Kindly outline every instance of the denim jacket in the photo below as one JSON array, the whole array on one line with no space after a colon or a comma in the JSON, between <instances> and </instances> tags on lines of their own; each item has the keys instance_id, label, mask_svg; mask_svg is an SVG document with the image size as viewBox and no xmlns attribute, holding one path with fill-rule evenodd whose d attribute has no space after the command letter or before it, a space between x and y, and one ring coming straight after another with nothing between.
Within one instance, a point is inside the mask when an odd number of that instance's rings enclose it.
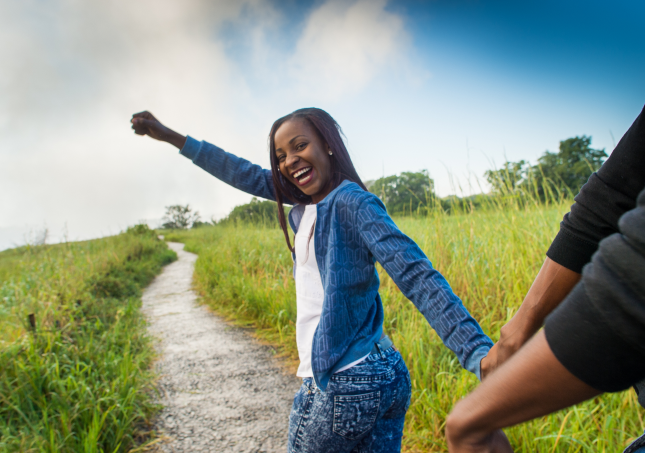
<instances>
[{"instance_id":1,"label":"denim jacket","mask_svg":"<svg viewBox=\"0 0 645 453\"><path fill-rule=\"evenodd\" d=\"M324 291L323 307L312 345L312 369L317 386L324 391L330 378L336 371L370 353L374 344L382 337L383 307L378 291L380 282L375 265L378 261L404 294L419 310L439 335L446 346L456 354L462 366L480 377L480 362L487 354L493 344L453 292L445 278L437 271L419 247L394 224L380 199L352 182L344 181L317 205L317 218L314 234L315 251ZM274 189L271 172L210 144L188 137L181 153L202 168L224 182L240 190L259 197L275 200ZM293 232L297 232L305 205L295 205L288 215Z\"/></svg>"}]
</instances>

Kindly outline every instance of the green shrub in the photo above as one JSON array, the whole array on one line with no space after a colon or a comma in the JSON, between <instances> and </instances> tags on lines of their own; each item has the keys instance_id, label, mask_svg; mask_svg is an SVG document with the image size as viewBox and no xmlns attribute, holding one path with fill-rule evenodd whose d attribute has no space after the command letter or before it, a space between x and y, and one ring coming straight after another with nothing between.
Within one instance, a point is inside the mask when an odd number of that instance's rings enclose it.
<instances>
[{"instance_id":1,"label":"green shrub","mask_svg":"<svg viewBox=\"0 0 645 453\"><path fill-rule=\"evenodd\" d=\"M160 271L161 267L177 257L147 227L137 226L120 235L93 241L24 248L0 253L0 263L4 259L14 264L0 287L0 451L86 452L127 451L145 431L145 423L156 409L151 397L154 376L150 369L154 353L140 309L140 290ZM34 313L36 328L32 330L27 320L29 313Z\"/></svg>"}]
</instances>

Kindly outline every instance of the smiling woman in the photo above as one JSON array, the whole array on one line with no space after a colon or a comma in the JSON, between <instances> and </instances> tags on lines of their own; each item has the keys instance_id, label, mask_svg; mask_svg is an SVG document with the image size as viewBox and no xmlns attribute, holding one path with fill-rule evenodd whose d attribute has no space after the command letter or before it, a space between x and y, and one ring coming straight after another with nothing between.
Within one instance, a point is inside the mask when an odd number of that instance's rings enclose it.
<instances>
[{"instance_id":1,"label":"smiling woman","mask_svg":"<svg viewBox=\"0 0 645 453\"><path fill-rule=\"evenodd\" d=\"M304 382L295 397L289 421L288 452L400 452L405 414L410 404L411 386L409 373L401 355L383 331L383 306L378 292L380 284L375 262L379 262L407 298L411 300L437 332L446 346L455 352L462 366L479 377L492 343L468 312L442 275L436 271L421 249L394 224L380 199L366 190L354 167L341 137L341 128L328 113L319 109L300 109L277 120L273 125L269 136L271 170L266 170L208 143L185 137L165 127L148 112L134 114L132 121L134 132L171 143L196 164L223 181L245 192L278 202L280 223L293 258L297 308L296 337L300 363L297 374ZM295 234L295 245L291 246L282 203L294 204L289 213L289 223Z\"/></svg>"}]
</instances>

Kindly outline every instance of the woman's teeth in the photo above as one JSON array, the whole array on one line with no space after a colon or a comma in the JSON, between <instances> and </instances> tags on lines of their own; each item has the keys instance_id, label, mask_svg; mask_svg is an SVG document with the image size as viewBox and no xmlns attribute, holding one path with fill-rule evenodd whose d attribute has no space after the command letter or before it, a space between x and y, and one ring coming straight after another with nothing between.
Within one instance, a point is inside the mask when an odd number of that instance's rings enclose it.
<instances>
[{"instance_id":1,"label":"woman's teeth","mask_svg":"<svg viewBox=\"0 0 645 453\"><path fill-rule=\"evenodd\" d=\"M300 177L300 176L308 171L312 167L306 167L302 169L295 173L294 172L294 177L296 178Z\"/></svg>"},{"instance_id":2,"label":"woman's teeth","mask_svg":"<svg viewBox=\"0 0 645 453\"><path fill-rule=\"evenodd\" d=\"M301 179L298 180L300 185L302 185L306 184L310 180L312 176L311 174L307 174L306 176Z\"/></svg>"},{"instance_id":3,"label":"woman's teeth","mask_svg":"<svg viewBox=\"0 0 645 453\"><path fill-rule=\"evenodd\" d=\"M313 167L307 167L300 170L293 175L300 185L306 184L311 179L312 175L311 171Z\"/></svg>"}]
</instances>

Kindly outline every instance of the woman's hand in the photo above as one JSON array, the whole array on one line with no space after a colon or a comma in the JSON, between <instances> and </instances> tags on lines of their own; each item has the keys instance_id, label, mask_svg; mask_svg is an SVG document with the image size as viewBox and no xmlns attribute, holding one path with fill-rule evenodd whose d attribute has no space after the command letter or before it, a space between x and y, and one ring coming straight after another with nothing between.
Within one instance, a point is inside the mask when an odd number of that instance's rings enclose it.
<instances>
[{"instance_id":1,"label":"woman's hand","mask_svg":"<svg viewBox=\"0 0 645 453\"><path fill-rule=\"evenodd\" d=\"M501 328L500 337L499 341L492 347L486 357L481 360L481 378L482 380L507 360L523 345L530 339L537 329L533 326L527 325L521 317L513 319Z\"/></svg>"},{"instance_id":2,"label":"woman's hand","mask_svg":"<svg viewBox=\"0 0 645 453\"><path fill-rule=\"evenodd\" d=\"M518 311L508 323L501 328L500 339L490 350L488 355L481 362L481 375L482 379L505 362L528 341L542 326L546 317L556 308L580 280L581 275L553 261L547 257L531 287Z\"/></svg>"},{"instance_id":3,"label":"woman's hand","mask_svg":"<svg viewBox=\"0 0 645 453\"><path fill-rule=\"evenodd\" d=\"M161 123L148 111L144 111L133 115L131 120L132 128L137 135L147 135L154 139L167 142L175 146L179 149L182 149L187 138L168 128Z\"/></svg>"}]
</instances>

